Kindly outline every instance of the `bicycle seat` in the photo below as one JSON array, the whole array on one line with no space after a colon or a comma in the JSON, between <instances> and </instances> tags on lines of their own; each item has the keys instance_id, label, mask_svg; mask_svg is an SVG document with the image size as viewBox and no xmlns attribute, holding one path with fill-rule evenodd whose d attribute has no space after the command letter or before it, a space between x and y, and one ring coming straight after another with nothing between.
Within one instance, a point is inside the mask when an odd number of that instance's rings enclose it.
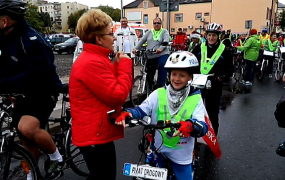
<instances>
[{"instance_id":1,"label":"bicycle seat","mask_svg":"<svg viewBox=\"0 0 285 180\"><path fill-rule=\"evenodd\" d=\"M69 84L67 83L65 84L63 84L60 89L59 92L63 94L68 94L69 92Z\"/></svg>"}]
</instances>

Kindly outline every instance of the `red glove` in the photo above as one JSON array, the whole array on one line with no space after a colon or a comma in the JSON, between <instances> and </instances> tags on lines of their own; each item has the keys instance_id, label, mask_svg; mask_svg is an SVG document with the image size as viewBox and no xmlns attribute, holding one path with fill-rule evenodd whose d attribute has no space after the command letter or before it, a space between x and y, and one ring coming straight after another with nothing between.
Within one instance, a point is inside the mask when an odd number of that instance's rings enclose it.
<instances>
[{"instance_id":1,"label":"red glove","mask_svg":"<svg viewBox=\"0 0 285 180\"><path fill-rule=\"evenodd\" d=\"M125 118L129 116L130 117L132 117L132 114L128 112L122 111L124 112L121 112L119 116L116 118L115 123L117 125L123 125L125 128Z\"/></svg>"},{"instance_id":2,"label":"red glove","mask_svg":"<svg viewBox=\"0 0 285 180\"><path fill-rule=\"evenodd\" d=\"M193 130L193 126L192 122L188 121L180 121L181 126L175 134L174 136L180 135L179 136L188 138L190 135L190 134Z\"/></svg>"}]
</instances>

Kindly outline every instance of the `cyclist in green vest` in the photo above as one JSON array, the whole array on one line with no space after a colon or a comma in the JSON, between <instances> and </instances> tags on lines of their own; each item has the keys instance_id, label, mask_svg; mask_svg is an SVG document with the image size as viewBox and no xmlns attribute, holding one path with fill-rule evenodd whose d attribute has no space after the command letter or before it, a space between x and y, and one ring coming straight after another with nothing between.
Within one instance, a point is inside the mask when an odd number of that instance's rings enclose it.
<instances>
[{"instance_id":1,"label":"cyclist in green vest","mask_svg":"<svg viewBox=\"0 0 285 180\"><path fill-rule=\"evenodd\" d=\"M201 36L197 31L193 31L190 35L190 37L192 40L192 41L189 46L188 51L191 52L192 52L195 47L196 46L200 46L201 44Z\"/></svg>"},{"instance_id":2,"label":"cyclist in green vest","mask_svg":"<svg viewBox=\"0 0 285 180\"><path fill-rule=\"evenodd\" d=\"M158 82L157 86L160 87L164 86L167 73L166 69L164 69L164 66L168 57L170 52L168 47L161 44L164 42L169 42L169 33L167 29L163 29L162 26L162 20L158 17L156 17L153 21L153 26L154 28L148 31L140 40L132 51L134 54L138 48L139 50L146 41L147 43L146 49L156 50L156 52L154 53L149 53L147 62L146 63L147 75L146 79L153 88L154 83L153 79L157 68L158 66Z\"/></svg>"},{"instance_id":3,"label":"cyclist in green vest","mask_svg":"<svg viewBox=\"0 0 285 180\"><path fill-rule=\"evenodd\" d=\"M250 32L250 36L247 40L244 45L237 46L238 49L242 51L244 51L244 57L245 61L246 73L244 79L244 84L247 85L251 86L252 85L253 77L253 69L255 62L258 58L261 45L260 39L258 35L257 34L257 30L255 29L251 29Z\"/></svg>"},{"instance_id":4,"label":"cyclist in green vest","mask_svg":"<svg viewBox=\"0 0 285 180\"><path fill-rule=\"evenodd\" d=\"M277 52L278 50L278 48L276 47L280 46L279 41L278 42L276 34L277 33L273 32L270 34L270 38L268 40L264 40L263 42L264 46L264 50L273 52ZM273 64L274 58L275 58L274 56L270 56L269 58L268 56L269 63L268 61L268 66L267 71L269 74L269 78L272 78Z\"/></svg>"},{"instance_id":5,"label":"cyclist in green vest","mask_svg":"<svg viewBox=\"0 0 285 180\"><path fill-rule=\"evenodd\" d=\"M116 120L116 124L122 125L126 116L130 116L136 119L141 119L145 116L151 116L151 124L157 124L157 121L162 120L170 120L174 123L180 123L181 127L172 137L165 133L169 129L165 129L162 131L157 131L155 135L155 148L159 148L159 151L171 161L176 180L192 180L192 170L191 166L195 137L201 137L205 135L209 129L204 117L205 109L201 96L200 91L189 85L192 80L193 74L198 66L198 62L195 56L191 53L184 51L172 53L166 63L165 68L169 70L170 78L170 83L169 85L156 90L139 106L132 109L126 109L127 112L122 112L120 116ZM163 167L162 162L162 156L158 155L154 163L159 165L159 167ZM198 127L198 123L202 125Z\"/></svg>"},{"instance_id":6,"label":"cyclist in green vest","mask_svg":"<svg viewBox=\"0 0 285 180\"><path fill-rule=\"evenodd\" d=\"M219 36L221 30L221 26L216 23L212 23L208 25L206 32L207 32L207 41L201 44L201 46L196 46L192 52L196 56L199 61L200 69L200 73L205 74L214 74L211 81L211 89L206 89L202 91L202 95L205 100L205 105L214 130L217 136L219 124L219 113L220 99L222 95L223 83L228 81L232 75L233 71L233 59L231 54L229 50L225 48L225 45L220 41Z\"/></svg>"}]
</instances>

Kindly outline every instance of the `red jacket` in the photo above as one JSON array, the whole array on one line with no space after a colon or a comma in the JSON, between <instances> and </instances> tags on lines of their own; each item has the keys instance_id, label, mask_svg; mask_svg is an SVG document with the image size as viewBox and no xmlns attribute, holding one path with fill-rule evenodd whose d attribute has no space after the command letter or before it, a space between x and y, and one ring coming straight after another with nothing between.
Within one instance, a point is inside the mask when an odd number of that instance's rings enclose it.
<instances>
[{"instance_id":1,"label":"red jacket","mask_svg":"<svg viewBox=\"0 0 285 180\"><path fill-rule=\"evenodd\" d=\"M109 117L106 112L117 108L119 114L121 106L124 104L132 86L132 60L125 58L118 63L116 61L113 65L108 57L110 50L92 44L84 43L83 51L73 65L71 71L69 86L69 91L72 120L72 142L77 146L84 146L100 144L104 144L123 137L124 135L124 130L122 126L114 125L109 122Z\"/></svg>"},{"instance_id":2,"label":"red jacket","mask_svg":"<svg viewBox=\"0 0 285 180\"><path fill-rule=\"evenodd\" d=\"M186 47L186 43L187 37L186 33L182 33L184 32L180 33L177 33L177 35L175 37L172 42L173 42L172 46L175 47L176 51L179 50L184 50Z\"/></svg>"}]
</instances>

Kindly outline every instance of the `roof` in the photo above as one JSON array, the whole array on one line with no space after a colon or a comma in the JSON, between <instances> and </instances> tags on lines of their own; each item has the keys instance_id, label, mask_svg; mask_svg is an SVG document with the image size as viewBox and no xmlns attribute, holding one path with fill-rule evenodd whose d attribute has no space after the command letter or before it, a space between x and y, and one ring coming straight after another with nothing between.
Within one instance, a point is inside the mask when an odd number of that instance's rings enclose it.
<instances>
[{"instance_id":1,"label":"roof","mask_svg":"<svg viewBox=\"0 0 285 180\"><path fill-rule=\"evenodd\" d=\"M278 8L285 8L285 5L281 3L278 2Z\"/></svg>"},{"instance_id":2,"label":"roof","mask_svg":"<svg viewBox=\"0 0 285 180\"><path fill-rule=\"evenodd\" d=\"M212 2L212 0L179 0L179 4L186 4L201 3ZM133 8L137 8L143 1L144 0L136 0L124 6L123 9ZM154 6L159 6L161 2L161 0L151 0L149 1L153 2Z\"/></svg>"}]
</instances>

